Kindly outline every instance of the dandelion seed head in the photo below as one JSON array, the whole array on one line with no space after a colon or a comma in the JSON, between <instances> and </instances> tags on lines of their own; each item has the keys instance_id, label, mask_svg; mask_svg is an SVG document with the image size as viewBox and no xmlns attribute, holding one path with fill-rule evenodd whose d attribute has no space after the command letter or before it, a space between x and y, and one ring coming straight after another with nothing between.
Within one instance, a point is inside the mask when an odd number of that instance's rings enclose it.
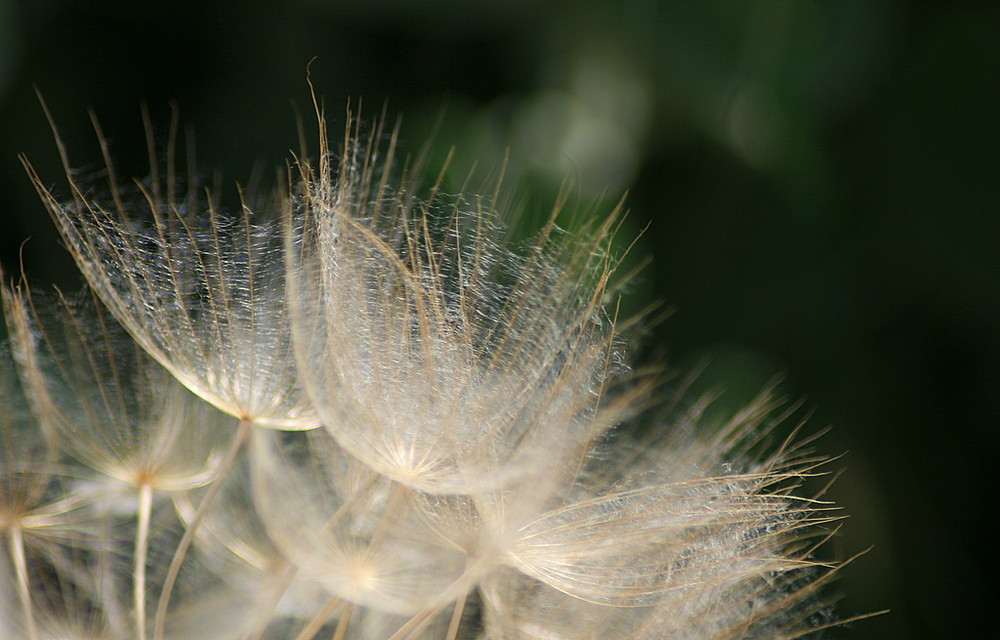
<instances>
[{"instance_id":1,"label":"dandelion seed head","mask_svg":"<svg viewBox=\"0 0 1000 640\"><path fill-rule=\"evenodd\" d=\"M106 163L103 188L87 187L62 152L70 194L63 202L24 164L93 294L75 297L57 293L51 305L22 285L0 285L11 342L0 349L0 589L0 634L22 640L87 637L165 640L314 638L607 640L793 638L832 624L821 590L837 569L812 557L839 517L825 502L795 495L824 460L792 440L763 453L756 443L789 414L767 392L726 420L707 420L708 398L663 401L671 410L653 418L660 381L630 370L623 322L614 311L620 206L597 222L561 229L569 191L560 194L551 216L528 242L511 243L506 225L518 211L502 180L478 188L472 175L456 190L445 189L447 168L429 172L424 152L404 159L383 116L368 133L349 111L342 144L330 145L322 108L316 105L321 134L318 157L296 156L286 182L269 198L241 189L241 206L229 211L192 176L178 177L174 122L163 162L150 138L150 175L125 188L94 118ZM649 423L646 435L630 428L639 414Z\"/></svg>"}]
</instances>

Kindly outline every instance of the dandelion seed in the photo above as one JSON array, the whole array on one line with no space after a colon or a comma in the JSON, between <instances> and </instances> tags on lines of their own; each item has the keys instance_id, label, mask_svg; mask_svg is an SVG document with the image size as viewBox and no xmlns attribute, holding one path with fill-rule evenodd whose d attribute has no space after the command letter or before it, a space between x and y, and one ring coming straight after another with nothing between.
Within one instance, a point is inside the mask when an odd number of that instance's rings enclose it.
<instances>
[{"instance_id":1,"label":"dandelion seed","mask_svg":"<svg viewBox=\"0 0 1000 640\"><path fill-rule=\"evenodd\" d=\"M393 185L387 176L391 166L371 166L355 135L347 139L337 175L325 147L317 170L304 164L302 194L291 202L287 235L289 302L293 318L293 337L305 386L324 424L343 447L372 468L410 487L434 493L468 493L496 486L534 471L556 449L578 447L615 422L598 416L602 394L618 373L609 365L612 335L600 329L602 298L611 267L603 250L614 217L589 240L561 238L552 225L523 258L500 246L499 217L490 198L461 195L446 198L437 183L429 186L426 200L414 197L415 184ZM383 161L390 164L396 151L390 142Z\"/></svg>"},{"instance_id":2,"label":"dandelion seed","mask_svg":"<svg viewBox=\"0 0 1000 640\"><path fill-rule=\"evenodd\" d=\"M282 552L301 569L298 573L348 602L392 614L405 614L420 610L421 604L446 588L460 575L465 559L453 550L445 549L417 535L418 531L411 523L410 489L378 477L345 454L324 431L315 431L296 439L305 441L278 445L279 433L255 432L253 448L256 473L255 499L270 537Z\"/></svg>"},{"instance_id":3,"label":"dandelion seed","mask_svg":"<svg viewBox=\"0 0 1000 640\"><path fill-rule=\"evenodd\" d=\"M816 461L793 462L788 453L760 467L740 472L722 470L718 449L713 449L714 465L684 466L685 480L661 484L646 484L678 473L666 463L699 459L705 452L705 444L695 441L677 449L658 447L659 456L643 450L638 463L599 474L599 485L584 481L574 496L522 528L507 550L506 568L492 573L482 581L489 637L507 638L697 638L797 637L810 629L809 619L823 607L812 595L831 570L808 559L809 546L801 543L816 526L836 520L817 504L788 497L786 485L796 483ZM745 437L757 424L738 420L739 430ZM628 441L619 441L615 450L628 453ZM636 479L645 486L627 488Z\"/></svg>"},{"instance_id":4,"label":"dandelion seed","mask_svg":"<svg viewBox=\"0 0 1000 640\"><path fill-rule=\"evenodd\" d=\"M146 484L156 491L183 491L207 483L214 475L213 468L232 431L234 421L199 400L142 351L93 300L83 299L74 301L62 296L55 305L28 299L27 293L19 291L7 296L9 309L23 327L14 334L20 353L28 353L22 371L32 397L37 419L43 430L56 434L59 447L87 466L109 478L136 489Z\"/></svg>"},{"instance_id":5,"label":"dandelion seed","mask_svg":"<svg viewBox=\"0 0 1000 640\"><path fill-rule=\"evenodd\" d=\"M175 154L176 117L172 126L164 175L149 132L150 177L134 184L140 196L126 200L95 116L94 122L107 162L109 202L86 194L70 167L54 124L53 131L60 148L73 201L64 205L43 184L26 159L21 158L81 271L111 312L141 346L193 392L224 411L243 420L275 428L304 429L319 426L299 388L289 342L283 289L284 277L276 211L254 211L255 203L245 199L239 213L222 212L216 199L199 197L197 177L191 176L186 194L179 194Z\"/></svg>"}]
</instances>

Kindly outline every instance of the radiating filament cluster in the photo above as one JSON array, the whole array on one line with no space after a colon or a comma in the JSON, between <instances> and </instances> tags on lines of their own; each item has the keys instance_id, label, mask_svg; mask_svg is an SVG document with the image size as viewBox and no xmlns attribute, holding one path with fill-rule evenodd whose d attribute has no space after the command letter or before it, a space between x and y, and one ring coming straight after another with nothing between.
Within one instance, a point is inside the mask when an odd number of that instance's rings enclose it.
<instances>
[{"instance_id":1,"label":"radiating filament cluster","mask_svg":"<svg viewBox=\"0 0 1000 640\"><path fill-rule=\"evenodd\" d=\"M504 225L517 210L498 179L491 188L450 190L443 179L423 181L425 159L399 157L395 131L348 116L343 143L332 148L318 107L321 136L315 161L304 152L291 160L285 185L267 197L242 192L239 206L228 209L199 183L196 171L179 172L172 132L165 154L152 150L148 178L123 183L101 135L107 171L86 182L75 173L57 134L68 185L50 188L25 159L26 170L89 286L82 293L44 292L2 276L3 315L10 335L0 357L0 638L20 640L419 639L726 639L799 637L832 623L820 589L833 571L812 558L833 517L827 504L791 493L821 462L800 441L753 456L751 444L781 416L767 393L725 423L702 425L706 403L695 397L656 412L665 385L628 368L624 324L605 303L614 298L618 210L572 231L561 229L562 201L531 242L514 246Z\"/></svg>"}]
</instances>

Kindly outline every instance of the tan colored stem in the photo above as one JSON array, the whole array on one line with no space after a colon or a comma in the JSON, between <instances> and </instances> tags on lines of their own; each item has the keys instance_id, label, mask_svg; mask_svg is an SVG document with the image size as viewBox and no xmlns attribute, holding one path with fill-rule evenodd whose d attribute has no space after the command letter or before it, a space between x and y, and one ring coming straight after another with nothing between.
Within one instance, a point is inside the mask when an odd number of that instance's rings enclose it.
<instances>
[{"instance_id":1,"label":"tan colored stem","mask_svg":"<svg viewBox=\"0 0 1000 640\"><path fill-rule=\"evenodd\" d=\"M349 603L341 616L332 640L344 640L354 608L353 603Z\"/></svg>"},{"instance_id":2,"label":"tan colored stem","mask_svg":"<svg viewBox=\"0 0 1000 640\"><path fill-rule=\"evenodd\" d=\"M338 596L334 596L323 607L296 636L295 640L312 640L326 622L340 607L344 605L345 601Z\"/></svg>"},{"instance_id":3,"label":"tan colored stem","mask_svg":"<svg viewBox=\"0 0 1000 640\"><path fill-rule=\"evenodd\" d=\"M468 595L467 593L461 596L456 602L446 636L446 640L456 640L461 623L463 613Z\"/></svg>"},{"instance_id":4,"label":"tan colored stem","mask_svg":"<svg viewBox=\"0 0 1000 640\"><path fill-rule=\"evenodd\" d=\"M133 575L133 589L136 636L138 640L145 640L146 636L146 573L149 533L152 504L152 485L147 482L140 485L138 511L138 520L135 551L135 565Z\"/></svg>"},{"instance_id":5,"label":"tan colored stem","mask_svg":"<svg viewBox=\"0 0 1000 640\"><path fill-rule=\"evenodd\" d=\"M250 419L241 419L239 429L230 449L220 465L218 474L211 484L197 511L188 526L180 542L169 567L158 602L154 625L154 640L163 640L167 609L169 604L170 597L181 567L197 530L209 507L221 488L222 482L234 466L238 454L246 443L251 427Z\"/></svg>"}]
</instances>

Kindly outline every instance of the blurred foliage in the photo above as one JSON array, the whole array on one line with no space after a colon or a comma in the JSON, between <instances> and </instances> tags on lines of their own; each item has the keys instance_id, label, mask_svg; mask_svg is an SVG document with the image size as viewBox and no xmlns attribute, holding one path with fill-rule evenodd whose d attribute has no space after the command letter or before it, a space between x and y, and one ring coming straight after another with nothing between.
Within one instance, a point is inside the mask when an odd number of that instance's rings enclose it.
<instances>
[{"instance_id":1,"label":"blurred foliage","mask_svg":"<svg viewBox=\"0 0 1000 640\"><path fill-rule=\"evenodd\" d=\"M138 106L144 100L165 129L172 99L196 131L200 161L207 169L225 165L227 181L269 176L297 147L295 113L310 123L306 63L336 130L349 99L373 119L382 107L403 117L403 149L412 154L434 132L437 162L457 148L449 179L457 187L472 168L485 179L507 164L507 180L531 198L525 228L542 217L567 177L579 206L603 197L607 210L627 189L629 214L623 243L645 230L628 266L652 255L652 264L628 286L630 310L660 298L677 312L651 335L645 358L669 346L670 363L681 370L708 361L701 388L726 387L722 402L739 403L780 372L788 397L805 399L814 429L835 426L819 445L826 452L850 451L831 466L844 471L828 494L851 515L834 544L842 558L874 548L842 572L842 616L891 607L893 613L853 625L835 635L853 638L1000 637L991 607L997 600L988 471L1000 450L1000 314L998 102L1000 4L979 2L901 3L884 0L712 0L697 3L644 0L426 0L167 1L152 3L103 0L0 0L0 258L15 273L20 259L33 282L80 283L16 157L25 152L45 178L59 185L59 160L31 85L37 84L52 108L76 166L98 171L100 156L86 110L97 112L124 175L143 176L146 155Z\"/></svg>"}]
</instances>

